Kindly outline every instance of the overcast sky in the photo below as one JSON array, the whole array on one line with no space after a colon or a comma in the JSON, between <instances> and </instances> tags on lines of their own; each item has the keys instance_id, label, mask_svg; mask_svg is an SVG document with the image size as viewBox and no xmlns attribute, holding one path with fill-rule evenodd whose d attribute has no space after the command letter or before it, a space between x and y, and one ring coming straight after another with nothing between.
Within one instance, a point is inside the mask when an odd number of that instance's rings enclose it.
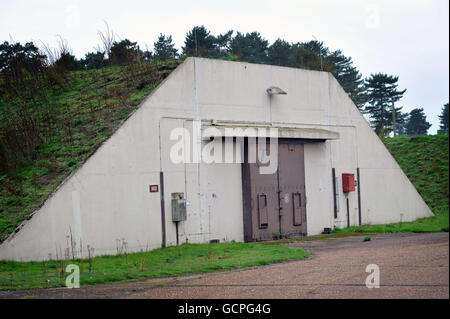
<instances>
[{"instance_id":1,"label":"overcast sky","mask_svg":"<svg viewBox=\"0 0 450 319\"><path fill-rule=\"evenodd\" d=\"M231 29L242 32L258 31L271 43L279 37L291 42L312 40L313 36L324 43L332 50L341 49L346 56L351 56L364 77L377 72L381 72L399 76L399 89L408 89L402 100L397 103L408 111L416 107L423 107L427 115L427 120L433 124L429 132L434 134L439 126L438 116L443 105L449 101L449 0L404 0L389 1L335 0L295 1L272 0L238 1L233 0L219 1L136 1L62 0L58 1L38 0L2 0L0 7L0 41L11 40L24 42L32 40L40 46L41 42L55 46L58 34L67 40L74 54L79 58L99 44L98 31L105 29L105 20L119 37L137 41L142 49L147 44L151 50L159 33L171 35L178 48L182 47L186 32L196 25L204 25L215 35Z\"/></svg>"}]
</instances>

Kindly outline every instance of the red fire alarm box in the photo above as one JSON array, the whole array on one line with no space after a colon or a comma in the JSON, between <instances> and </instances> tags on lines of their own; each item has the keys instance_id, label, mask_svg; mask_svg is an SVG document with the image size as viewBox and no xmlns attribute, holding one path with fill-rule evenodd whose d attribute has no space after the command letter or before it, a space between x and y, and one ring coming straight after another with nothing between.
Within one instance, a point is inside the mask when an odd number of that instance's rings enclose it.
<instances>
[{"instance_id":1,"label":"red fire alarm box","mask_svg":"<svg viewBox=\"0 0 450 319\"><path fill-rule=\"evenodd\" d=\"M343 188L343 192L346 193L350 192L355 191L355 181L354 174L347 173L343 173L342 176Z\"/></svg>"}]
</instances>

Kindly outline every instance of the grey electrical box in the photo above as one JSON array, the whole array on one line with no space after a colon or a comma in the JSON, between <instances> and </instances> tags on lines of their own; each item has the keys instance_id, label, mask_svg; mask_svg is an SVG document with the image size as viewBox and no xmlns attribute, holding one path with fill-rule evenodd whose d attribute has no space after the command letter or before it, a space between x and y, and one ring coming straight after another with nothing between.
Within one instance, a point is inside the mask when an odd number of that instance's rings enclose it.
<instances>
[{"instance_id":1,"label":"grey electrical box","mask_svg":"<svg viewBox=\"0 0 450 319\"><path fill-rule=\"evenodd\" d=\"M185 221L187 216L186 211L186 201L184 198L184 194L182 193L172 193L172 198L171 202L172 210L172 221L174 222Z\"/></svg>"}]
</instances>

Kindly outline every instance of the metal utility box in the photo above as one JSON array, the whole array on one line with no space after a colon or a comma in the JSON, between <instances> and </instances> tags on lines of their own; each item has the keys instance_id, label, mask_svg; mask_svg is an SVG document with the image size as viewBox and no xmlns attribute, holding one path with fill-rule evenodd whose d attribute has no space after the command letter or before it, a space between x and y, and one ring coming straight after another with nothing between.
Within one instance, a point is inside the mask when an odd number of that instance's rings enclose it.
<instances>
[{"instance_id":1,"label":"metal utility box","mask_svg":"<svg viewBox=\"0 0 450 319\"><path fill-rule=\"evenodd\" d=\"M184 198L184 193L172 193L171 208L172 206L172 221L174 222L185 221L187 216L186 211L186 201Z\"/></svg>"},{"instance_id":2,"label":"metal utility box","mask_svg":"<svg viewBox=\"0 0 450 319\"><path fill-rule=\"evenodd\" d=\"M342 174L343 192L346 193L355 191L355 179L354 174L348 173L344 173Z\"/></svg>"}]
</instances>

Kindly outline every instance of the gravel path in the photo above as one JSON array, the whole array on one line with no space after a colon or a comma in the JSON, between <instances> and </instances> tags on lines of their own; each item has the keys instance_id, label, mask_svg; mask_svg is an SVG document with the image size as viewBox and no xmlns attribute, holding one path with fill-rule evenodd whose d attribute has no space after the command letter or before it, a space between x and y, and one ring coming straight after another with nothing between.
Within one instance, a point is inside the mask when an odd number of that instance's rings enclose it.
<instances>
[{"instance_id":1,"label":"gravel path","mask_svg":"<svg viewBox=\"0 0 450 319\"><path fill-rule=\"evenodd\" d=\"M373 235L371 241L364 242L362 236L323 240L303 241L287 245L293 247L301 247L312 253L312 257L304 260L240 270L185 277L82 287L78 289L47 289L13 292L0 292L0 298L21 298L32 295L41 298L178 298L182 299L199 298L365 298L449 298L449 233L431 233L429 234L403 234ZM378 264L380 271L380 288L368 289L364 284L368 275L365 271L367 264Z\"/></svg>"}]
</instances>

